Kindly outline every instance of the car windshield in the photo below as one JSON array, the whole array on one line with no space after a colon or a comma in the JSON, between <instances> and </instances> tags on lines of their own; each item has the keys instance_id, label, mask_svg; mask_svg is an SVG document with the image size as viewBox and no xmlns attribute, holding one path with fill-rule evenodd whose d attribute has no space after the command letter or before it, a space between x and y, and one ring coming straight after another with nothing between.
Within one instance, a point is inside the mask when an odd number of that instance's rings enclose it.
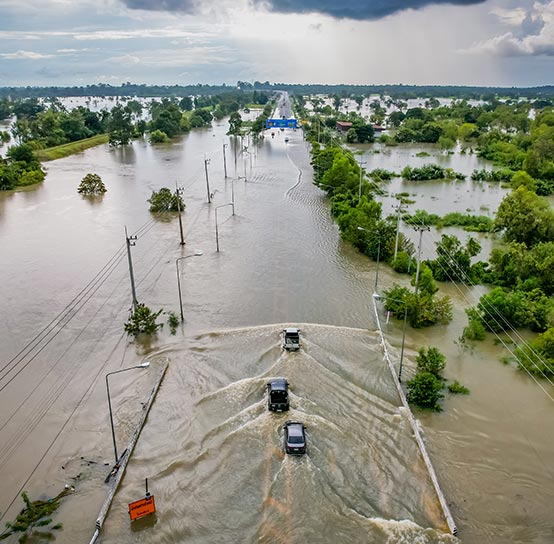
<instances>
[{"instance_id":1,"label":"car windshield","mask_svg":"<svg viewBox=\"0 0 554 544\"><path fill-rule=\"evenodd\" d=\"M289 443L294 444L302 444L304 441L302 437L300 436L289 436Z\"/></svg>"},{"instance_id":2,"label":"car windshield","mask_svg":"<svg viewBox=\"0 0 554 544\"><path fill-rule=\"evenodd\" d=\"M286 391L279 390L277 391L272 391L271 393L271 397L272 401L279 401L286 400L287 396L287 395Z\"/></svg>"}]
</instances>

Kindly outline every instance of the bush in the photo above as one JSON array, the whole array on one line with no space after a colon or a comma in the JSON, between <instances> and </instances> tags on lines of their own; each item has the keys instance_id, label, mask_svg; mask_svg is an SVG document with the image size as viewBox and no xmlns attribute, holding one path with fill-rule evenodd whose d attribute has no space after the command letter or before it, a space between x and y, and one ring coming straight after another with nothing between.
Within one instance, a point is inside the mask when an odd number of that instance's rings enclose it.
<instances>
[{"instance_id":1,"label":"bush","mask_svg":"<svg viewBox=\"0 0 554 544\"><path fill-rule=\"evenodd\" d=\"M390 181L393 177L397 177L397 174L393 171L385 170L387 169L378 168L373 170L369 173L370 178L371 178L375 181Z\"/></svg>"},{"instance_id":2,"label":"bush","mask_svg":"<svg viewBox=\"0 0 554 544\"><path fill-rule=\"evenodd\" d=\"M453 179L464 180L465 178L464 174L456 172L449 168L443 168L442 166L435 164L427 164L422 167L414 168L407 166L402 170L401 175L404 179L415 181L438 180L446 179L449 180Z\"/></svg>"},{"instance_id":3,"label":"bush","mask_svg":"<svg viewBox=\"0 0 554 544\"><path fill-rule=\"evenodd\" d=\"M150 143L165 143L170 142L170 139L166 133L161 130L157 129L150 133L150 135L149 139Z\"/></svg>"},{"instance_id":4,"label":"bush","mask_svg":"<svg viewBox=\"0 0 554 544\"><path fill-rule=\"evenodd\" d=\"M410 268L410 263L411 259L407 252L399 251L396 258L392 261L391 265L394 270L399 273L407 273Z\"/></svg>"},{"instance_id":5,"label":"bush","mask_svg":"<svg viewBox=\"0 0 554 544\"><path fill-rule=\"evenodd\" d=\"M407 383L408 389L407 400L421 408L436 411L442 411L438 403L444 396L441 392L444 383L433 374L428 372L423 372L417 374L414 378Z\"/></svg>"},{"instance_id":6,"label":"bush","mask_svg":"<svg viewBox=\"0 0 554 544\"><path fill-rule=\"evenodd\" d=\"M526 370L536 376L553 378L554 374L554 328L549 328L545 333L539 334L537 338L529 343L516 349L515 354L517 362L519 367Z\"/></svg>"},{"instance_id":7,"label":"bush","mask_svg":"<svg viewBox=\"0 0 554 544\"><path fill-rule=\"evenodd\" d=\"M485 339L486 330L480 318L479 313L476 308L468 308L465 310L468 317L468 324L463 330L462 335L462 339L467 340L477 340L481 341Z\"/></svg>"},{"instance_id":8,"label":"bush","mask_svg":"<svg viewBox=\"0 0 554 544\"><path fill-rule=\"evenodd\" d=\"M153 313L150 308L143 304L139 303L127 322L124 326L125 331L131 335L136 336L140 334L145 334L152 335L156 333L158 328L162 328L163 324L157 324L156 320L163 310Z\"/></svg>"},{"instance_id":9,"label":"bush","mask_svg":"<svg viewBox=\"0 0 554 544\"><path fill-rule=\"evenodd\" d=\"M441 374L446 365L446 358L436 347L428 347L427 353L424 348L419 349L419 353L416 358L417 368L417 372L428 372L441 379Z\"/></svg>"},{"instance_id":10,"label":"bush","mask_svg":"<svg viewBox=\"0 0 554 544\"><path fill-rule=\"evenodd\" d=\"M168 311L168 323L170 330L171 335L175 335L177 330L177 328L180 322L180 318L175 313L170 311L169 313Z\"/></svg>"},{"instance_id":11,"label":"bush","mask_svg":"<svg viewBox=\"0 0 554 544\"><path fill-rule=\"evenodd\" d=\"M454 381L448 385L448 389L450 393L457 394L461 394L466 395L470 393L470 390L466 387L461 384L456 380Z\"/></svg>"},{"instance_id":12,"label":"bush","mask_svg":"<svg viewBox=\"0 0 554 544\"><path fill-rule=\"evenodd\" d=\"M35 184L40 183L44 181L45 175L44 171L40 170L33 170L27 171L22 173L18 184L20 186L26 186Z\"/></svg>"},{"instance_id":13,"label":"bush","mask_svg":"<svg viewBox=\"0 0 554 544\"><path fill-rule=\"evenodd\" d=\"M493 182L510 183L515 172L509 169L504 169L488 171L484 169L479 170L474 170L471 175L471 179L474 181L482 181Z\"/></svg>"},{"instance_id":14,"label":"bush","mask_svg":"<svg viewBox=\"0 0 554 544\"><path fill-rule=\"evenodd\" d=\"M78 188L78 193L86 195L96 195L105 193L107 190L100 176L96 174L88 173L82 180Z\"/></svg>"}]
</instances>

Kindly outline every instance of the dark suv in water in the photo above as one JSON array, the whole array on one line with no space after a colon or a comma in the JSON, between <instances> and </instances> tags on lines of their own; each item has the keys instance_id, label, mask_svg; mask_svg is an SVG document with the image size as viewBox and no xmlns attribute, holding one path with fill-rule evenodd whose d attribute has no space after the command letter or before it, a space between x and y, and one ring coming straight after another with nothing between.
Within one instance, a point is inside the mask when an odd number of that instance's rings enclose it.
<instances>
[{"instance_id":1,"label":"dark suv in water","mask_svg":"<svg viewBox=\"0 0 554 544\"><path fill-rule=\"evenodd\" d=\"M289 410L288 381L282 377L270 380L267 384L268 396L268 409L271 411L285 411Z\"/></svg>"},{"instance_id":2,"label":"dark suv in water","mask_svg":"<svg viewBox=\"0 0 554 544\"><path fill-rule=\"evenodd\" d=\"M284 426L285 432L285 452L288 454L300 455L306 453L306 442L305 427L302 423L294 421L287 421Z\"/></svg>"},{"instance_id":3,"label":"dark suv in water","mask_svg":"<svg viewBox=\"0 0 554 544\"><path fill-rule=\"evenodd\" d=\"M292 328L287 328L283 330L283 349L291 351L295 351L300 349L300 329L290 327Z\"/></svg>"}]
</instances>

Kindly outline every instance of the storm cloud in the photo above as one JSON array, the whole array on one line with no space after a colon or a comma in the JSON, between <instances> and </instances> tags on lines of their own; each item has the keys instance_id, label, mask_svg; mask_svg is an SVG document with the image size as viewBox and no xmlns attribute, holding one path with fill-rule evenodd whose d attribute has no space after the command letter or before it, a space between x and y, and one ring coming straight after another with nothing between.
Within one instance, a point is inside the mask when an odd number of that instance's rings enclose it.
<instances>
[{"instance_id":1,"label":"storm cloud","mask_svg":"<svg viewBox=\"0 0 554 544\"><path fill-rule=\"evenodd\" d=\"M333 0L250 0L250 5L263 7L273 12L290 14L319 13L339 19L368 20L376 20L406 9L419 9L429 5L471 5L483 3L487 0L351 0L344 0L340 2ZM137 9L161 11L178 11L186 13L195 13L202 3L198 0L122 0L125 5L132 9Z\"/></svg>"}]
</instances>

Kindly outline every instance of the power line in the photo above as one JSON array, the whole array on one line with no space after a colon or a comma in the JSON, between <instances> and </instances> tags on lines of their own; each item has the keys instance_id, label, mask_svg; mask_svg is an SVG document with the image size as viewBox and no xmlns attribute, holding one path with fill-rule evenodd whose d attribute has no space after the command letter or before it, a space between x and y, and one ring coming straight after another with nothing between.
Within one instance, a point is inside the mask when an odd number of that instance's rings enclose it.
<instances>
[{"instance_id":1,"label":"power line","mask_svg":"<svg viewBox=\"0 0 554 544\"><path fill-rule=\"evenodd\" d=\"M483 309L491 319L493 319L498 327L507 334L506 327L520 340L520 343L527 347L540 360L544 363L544 361L541 357L521 336L518 332L494 306L488 304L491 310L495 313L497 317L503 321L505 326L501 325L496 318L486 306L482 305ZM467 284L462 280L462 284L468 287L471 281L467 274L458 264L451 253L446 250L444 251L450 259L451 263L458 268L458 272L461 277L465 277ZM554 387L554 384L544 372L528 354L522 351L523 355L529 360L540 374ZM458 283L450 275L448 271L443 267L441 262L437 261L439 265L445 274L456 287L466 302L470 302L466 296L459 288ZM517 359L515 354L505 343L495 331L491 331L508 351ZM546 391L527 368L524 365L523 368L550 398L554 400ZM508 334L511 341L517 346L517 342ZM414 225L414 221L404 220L409 224Z\"/></svg>"},{"instance_id":2,"label":"power line","mask_svg":"<svg viewBox=\"0 0 554 544\"><path fill-rule=\"evenodd\" d=\"M519 339L520 343L529 349L541 362L545 363L541 356L534 350L530 344L526 341L497 308L485 300L486 304L482 304L483 309L489 317L493 319L496 324L505 333L507 328ZM452 265L458 267L458 275L463 278L465 277L467 284L462 281L463 284L467 286L471 283L471 279L468 275L459 265L449 251L445 249L444 252L449 258ZM554 387L554 384L536 363L526 352L522 352L524 356L528 359L543 377ZM437 261L452 283L457 284L457 283L444 268L441 263ZM496 318L497 316L505 325L500 324ZM513 343L517 344L512 337L508 335L510 339ZM496 317L489 311L489 307L493 311Z\"/></svg>"}]
</instances>

